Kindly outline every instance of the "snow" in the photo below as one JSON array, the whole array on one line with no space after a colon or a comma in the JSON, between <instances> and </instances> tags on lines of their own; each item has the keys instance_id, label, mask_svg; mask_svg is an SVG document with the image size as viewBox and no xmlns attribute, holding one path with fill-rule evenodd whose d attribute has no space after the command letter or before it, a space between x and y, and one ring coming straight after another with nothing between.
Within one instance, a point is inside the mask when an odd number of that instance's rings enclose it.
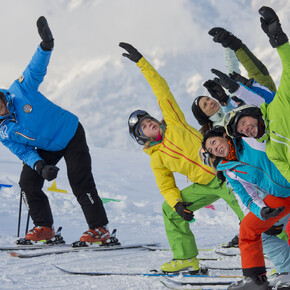
<instances>
[{"instance_id":1,"label":"snow","mask_svg":"<svg viewBox=\"0 0 290 290\"><path fill-rule=\"evenodd\" d=\"M0 252L0 271L1 289L125 289L164 289L159 277L136 277L116 276L106 277L72 276L63 273L53 267L52 263L69 270L111 272L143 272L148 273L152 269L159 269L162 264L172 259L171 251L158 251L154 252L140 249L131 249L106 252L81 252L47 256L30 259L19 259L11 257L5 252ZM109 226L110 230L117 229L117 237L122 244L145 243L158 243L165 248L169 247L166 237L161 210L163 199L158 190L149 163L149 157L142 153L108 149L91 148L92 161L94 166L93 170L100 197L117 199L122 201L105 203L105 207L110 221ZM5 171L1 175L0 184L13 184L12 188L4 188L0 189L0 246L14 245L16 239L18 216L19 194L20 190L17 184L21 167L21 163L3 148L0 153L0 160ZM195 213L196 222L190 224L199 248L211 248L231 239L238 231L238 219L223 200L219 200L214 204L215 210L204 208ZM60 171L56 181L57 188L67 190L69 193L63 193L47 191L53 182L45 182L44 190L49 197L55 221L55 227L63 226L62 234L68 243L78 240L83 231L88 229L79 206L71 191L66 176L65 163L59 162ZM228 266L230 262L233 266L240 266L240 257L226 258L219 262L200 262L204 264ZM21 236L24 236L27 213L25 206L22 210ZM186 176L175 176L181 189L187 186ZM210 252L200 251L200 257L210 257L217 256ZM231 271L231 274L241 275L241 271ZM225 274L220 271L212 271L213 274Z\"/></svg>"},{"instance_id":2,"label":"snow","mask_svg":"<svg viewBox=\"0 0 290 290\"><path fill-rule=\"evenodd\" d=\"M163 198L160 194L150 167L149 157L143 153L140 147L132 141L127 132L127 118L134 109L143 108L157 118L162 117L153 93L136 66L128 60L121 57L123 51L117 46L120 41L131 42L153 64L167 81L189 123L199 128L192 115L190 107L194 97L205 93L201 83L211 77L210 68L224 69L223 52L221 46L212 42L206 31L215 26L222 26L239 36L261 59L267 66L277 85L281 74L281 65L278 55L273 51L260 27L258 10L263 4L272 7L278 12L285 32L290 31L288 19L290 5L284 1L240 0L177 1L171 0L118 0L96 0L92 1L76 0L48 1L18 0L2 1L0 25L2 41L0 52L0 87L8 88L12 81L18 77L28 63L39 41L35 23L40 14L46 16L55 37L55 47L47 75L40 89L48 97L56 103L78 115L85 128L92 158L93 172L100 197L117 199L121 202L110 202L105 204L110 230L117 229L117 236L122 244L159 242L162 247L168 248L161 209ZM6 252L0 252L0 289L165 289L159 278L115 276L105 277L69 276L52 267L52 263L71 270L87 271L132 272L147 272L158 268L173 257L170 251L130 250L106 252L82 252L48 256L30 259L18 259L10 257ZM1 144L0 157L1 167L0 184L12 184L12 188L0 188L0 246L14 245L16 239L20 190L18 184L22 163ZM205 208L195 212L195 222L191 224L199 248L212 248L230 240L238 233L239 224L236 216L223 200L219 200L214 204L215 210ZM45 182L44 189L49 198L54 216L55 228L62 226L64 239L69 243L77 240L87 228L81 209L72 193L67 180L65 164L61 160L59 174L56 180L57 187L69 191L65 193L47 191L53 182ZM221 265L240 265L240 257L218 260ZM177 184L181 189L189 185L185 176L176 174ZM23 205L20 236L24 235L27 212ZM212 253L200 252L201 257L214 255ZM241 271L233 271L236 275L241 275Z\"/></svg>"}]
</instances>

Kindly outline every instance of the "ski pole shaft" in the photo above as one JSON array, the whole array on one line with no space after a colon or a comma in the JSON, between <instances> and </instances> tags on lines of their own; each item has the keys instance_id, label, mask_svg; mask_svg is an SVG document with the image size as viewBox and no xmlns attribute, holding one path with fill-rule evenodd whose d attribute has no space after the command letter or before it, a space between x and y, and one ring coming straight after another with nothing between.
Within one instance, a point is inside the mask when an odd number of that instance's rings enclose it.
<instances>
[{"instance_id":1,"label":"ski pole shaft","mask_svg":"<svg viewBox=\"0 0 290 290\"><path fill-rule=\"evenodd\" d=\"M26 226L25 235L26 235L28 231L29 225L30 214L28 210L27 219Z\"/></svg>"},{"instance_id":2,"label":"ski pole shaft","mask_svg":"<svg viewBox=\"0 0 290 290\"><path fill-rule=\"evenodd\" d=\"M20 194L19 209L18 223L17 236L18 237L19 237L20 231L21 216L22 206L22 192L20 189Z\"/></svg>"}]
</instances>

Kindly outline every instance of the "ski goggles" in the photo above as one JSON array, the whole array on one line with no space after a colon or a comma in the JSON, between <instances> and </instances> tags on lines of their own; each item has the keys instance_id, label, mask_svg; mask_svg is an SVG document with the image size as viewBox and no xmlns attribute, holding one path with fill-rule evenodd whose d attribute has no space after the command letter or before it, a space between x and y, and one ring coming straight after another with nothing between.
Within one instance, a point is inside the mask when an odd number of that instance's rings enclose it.
<instances>
[{"instance_id":1,"label":"ski goggles","mask_svg":"<svg viewBox=\"0 0 290 290\"><path fill-rule=\"evenodd\" d=\"M205 151L202 147L199 150L199 155L201 160L203 164L211 167L210 158L211 157L209 152Z\"/></svg>"},{"instance_id":2,"label":"ski goggles","mask_svg":"<svg viewBox=\"0 0 290 290\"><path fill-rule=\"evenodd\" d=\"M224 115L223 121L223 125L226 131L227 135L233 138L245 136L237 131L237 126L239 121L241 117L245 116L251 111L256 108L256 106L250 105L244 105L239 107L238 107L229 112Z\"/></svg>"}]
</instances>

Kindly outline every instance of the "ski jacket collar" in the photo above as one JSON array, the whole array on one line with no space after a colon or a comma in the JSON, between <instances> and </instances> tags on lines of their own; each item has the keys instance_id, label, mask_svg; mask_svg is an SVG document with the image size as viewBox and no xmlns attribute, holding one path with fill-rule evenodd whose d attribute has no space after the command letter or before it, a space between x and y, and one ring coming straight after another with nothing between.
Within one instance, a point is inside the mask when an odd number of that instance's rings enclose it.
<instances>
[{"instance_id":1,"label":"ski jacket collar","mask_svg":"<svg viewBox=\"0 0 290 290\"><path fill-rule=\"evenodd\" d=\"M220 108L215 114L210 117L209 116L209 120L213 122L214 123L222 124L223 116L224 118L224 113L221 105L220 104Z\"/></svg>"}]
</instances>

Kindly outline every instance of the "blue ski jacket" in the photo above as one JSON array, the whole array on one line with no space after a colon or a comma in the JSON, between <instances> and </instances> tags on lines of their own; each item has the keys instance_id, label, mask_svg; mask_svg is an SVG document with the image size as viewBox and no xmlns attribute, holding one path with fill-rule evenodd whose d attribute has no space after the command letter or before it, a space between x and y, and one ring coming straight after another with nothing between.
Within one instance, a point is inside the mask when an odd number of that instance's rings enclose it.
<instances>
[{"instance_id":1,"label":"blue ski jacket","mask_svg":"<svg viewBox=\"0 0 290 290\"><path fill-rule=\"evenodd\" d=\"M262 199L268 194L278 197L290 197L290 184L277 168L272 161L270 161L265 152L265 144L257 142L254 138L241 138L243 149L241 153L236 147L236 151L238 161L233 161L221 160L216 169L223 172L227 180L233 189L239 196L246 207L258 217L262 219L260 214L261 204L253 200L252 196L258 193ZM236 140L233 138L235 145L236 146ZM264 196L260 195L264 191Z\"/></svg>"},{"instance_id":2,"label":"blue ski jacket","mask_svg":"<svg viewBox=\"0 0 290 290\"><path fill-rule=\"evenodd\" d=\"M0 141L24 162L34 169L34 163L42 159L37 152L37 148L49 151L58 151L64 149L75 134L79 122L77 116L62 108L54 104L38 91L39 86L42 82L47 72L47 68L51 55L51 51L43 51L39 45L29 64L19 79L15 80L8 90L1 89L0 91L5 94L9 114L0 117Z\"/></svg>"}]
</instances>

